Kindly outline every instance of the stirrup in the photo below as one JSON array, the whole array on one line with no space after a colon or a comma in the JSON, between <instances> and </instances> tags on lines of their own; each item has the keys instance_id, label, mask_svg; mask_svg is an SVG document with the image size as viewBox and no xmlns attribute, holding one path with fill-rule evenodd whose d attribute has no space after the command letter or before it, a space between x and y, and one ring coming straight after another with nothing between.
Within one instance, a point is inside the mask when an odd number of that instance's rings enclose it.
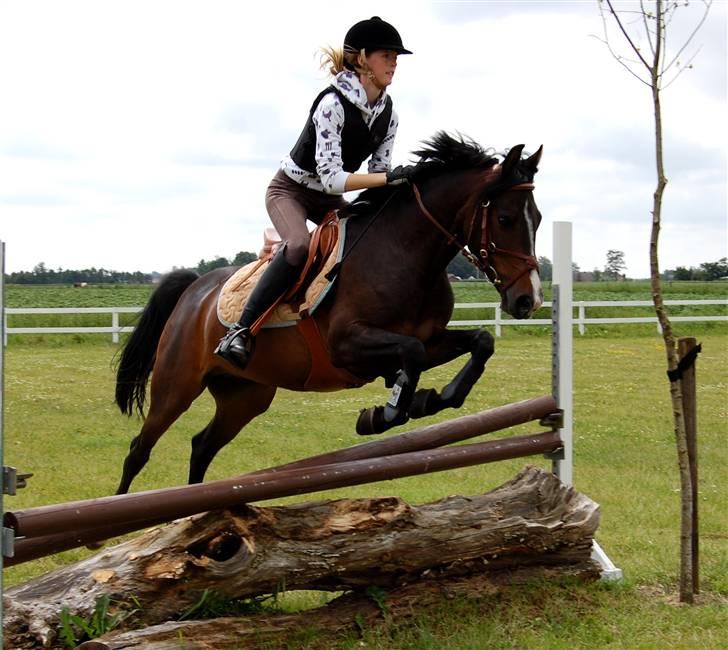
<instances>
[{"instance_id":1,"label":"stirrup","mask_svg":"<svg viewBox=\"0 0 728 650\"><path fill-rule=\"evenodd\" d=\"M220 341L214 352L216 354L240 367L246 366L254 348L254 339L248 327L242 327L236 324L228 330L228 331Z\"/></svg>"}]
</instances>

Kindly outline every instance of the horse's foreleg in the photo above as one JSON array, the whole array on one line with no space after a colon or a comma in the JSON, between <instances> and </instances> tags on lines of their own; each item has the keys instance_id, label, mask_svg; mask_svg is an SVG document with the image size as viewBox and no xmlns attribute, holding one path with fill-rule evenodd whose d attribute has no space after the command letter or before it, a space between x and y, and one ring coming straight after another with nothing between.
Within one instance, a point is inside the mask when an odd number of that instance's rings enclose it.
<instances>
[{"instance_id":1,"label":"horse's foreleg","mask_svg":"<svg viewBox=\"0 0 728 650\"><path fill-rule=\"evenodd\" d=\"M471 331L447 330L426 347L428 355L428 368L439 366L452 360L465 353L470 352L472 356L450 383L439 393L434 389L420 389L414 395L409 411L410 418L418 418L434 414L446 408L459 408L484 371L486 363L494 351L494 341L492 335L484 329Z\"/></svg>"},{"instance_id":2,"label":"horse's foreleg","mask_svg":"<svg viewBox=\"0 0 728 650\"><path fill-rule=\"evenodd\" d=\"M377 406L362 410L357 421L356 428L357 433L361 435L368 435L381 433L391 428L405 423L409 418L409 406L414 396L420 372L417 372L414 378L401 368L397 373L390 397L384 406Z\"/></svg>"},{"instance_id":3,"label":"horse's foreleg","mask_svg":"<svg viewBox=\"0 0 728 650\"><path fill-rule=\"evenodd\" d=\"M427 357L423 343L414 337L405 336L375 328L358 326L354 331L350 331L347 337L332 345L332 360L336 366L345 367L358 376L376 375L395 377L390 397L384 406L372 407L361 412L356 425L357 434L364 435L380 433L406 422L409 418L408 411L419 380L420 375L427 362Z\"/></svg>"}]
</instances>

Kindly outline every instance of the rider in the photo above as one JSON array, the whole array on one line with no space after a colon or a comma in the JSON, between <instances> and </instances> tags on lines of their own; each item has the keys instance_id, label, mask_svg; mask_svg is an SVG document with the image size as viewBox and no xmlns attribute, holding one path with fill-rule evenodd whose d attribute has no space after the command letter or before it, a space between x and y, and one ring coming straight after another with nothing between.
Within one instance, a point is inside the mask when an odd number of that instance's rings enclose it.
<instances>
[{"instance_id":1,"label":"rider","mask_svg":"<svg viewBox=\"0 0 728 650\"><path fill-rule=\"evenodd\" d=\"M215 353L243 368L252 353L254 340L249 327L294 283L307 257L309 236L306 219L318 224L329 211L346 205L342 196L344 192L407 182L412 172L409 166L390 169L391 154L398 123L387 88L392 82L399 54L412 54L403 45L400 35L392 25L376 16L356 23L347 32L342 50L322 49L322 68L327 66L334 79L315 99L300 137L269 185L266 195L266 207L271 220L284 243L270 262L248 299L239 322L231 327L217 346ZM363 161L370 157L367 173L356 173Z\"/></svg>"}]
</instances>

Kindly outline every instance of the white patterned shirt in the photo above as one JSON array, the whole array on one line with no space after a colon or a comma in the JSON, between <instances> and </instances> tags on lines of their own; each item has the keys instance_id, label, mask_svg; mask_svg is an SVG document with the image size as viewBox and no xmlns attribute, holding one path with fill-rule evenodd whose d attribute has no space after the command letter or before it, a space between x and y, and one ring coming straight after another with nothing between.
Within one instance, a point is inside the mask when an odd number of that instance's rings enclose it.
<instances>
[{"instance_id":1,"label":"white patterned shirt","mask_svg":"<svg viewBox=\"0 0 728 650\"><path fill-rule=\"evenodd\" d=\"M281 168L288 177L303 186L329 194L344 194L346 180L350 174L343 169L341 141L341 132L344 125L345 113L341 98L335 93L328 93L321 99L312 116L316 132L316 143L315 152L316 172L312 173L299 167L288 155L281 163ZM368 103L366 93L357 75L349 71L344 71L336 75L331 85L344 94L346 98L359 108L366 125L371 129L374 122L384 109L386 105L387 94L385 89L372 107ZM393 108L386 136L378 148L372 155L368 164L369 173L390 171L392 151L398 125L398 117Z\"/></svg>"}]
</instances>

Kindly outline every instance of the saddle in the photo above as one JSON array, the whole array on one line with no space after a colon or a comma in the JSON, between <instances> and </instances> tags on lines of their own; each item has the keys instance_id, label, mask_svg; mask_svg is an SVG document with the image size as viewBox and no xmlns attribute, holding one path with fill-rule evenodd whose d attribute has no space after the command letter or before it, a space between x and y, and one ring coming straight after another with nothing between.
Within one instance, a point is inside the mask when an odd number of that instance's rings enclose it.
<instances>
[{"instance_id":1,"label":"saddle","mask_svg":"<svg viewBox=\"0 0 728 650\"><path fill-rule=\"evenodd\" d=\"M362 386L365 382L332 365L326 344L312 315L323 301L334 283L336 277L331 272L342 259L344 249L347 218L339 219L337 211L331 211L311 234L307 260L297 280L290 289L263 314L251 327L252 334L257 335L261 329L296 326L304 337L311 353L312 365L305 387L311 390L339 389L343 386ZM283 242L274 228L268 227L264 233L264 244L259 254L259 259L239 269L224 284L218 297L217 310L218 320L228 328L238 322L247 299L267 265Z\"/></svg>"}]
</instances>

